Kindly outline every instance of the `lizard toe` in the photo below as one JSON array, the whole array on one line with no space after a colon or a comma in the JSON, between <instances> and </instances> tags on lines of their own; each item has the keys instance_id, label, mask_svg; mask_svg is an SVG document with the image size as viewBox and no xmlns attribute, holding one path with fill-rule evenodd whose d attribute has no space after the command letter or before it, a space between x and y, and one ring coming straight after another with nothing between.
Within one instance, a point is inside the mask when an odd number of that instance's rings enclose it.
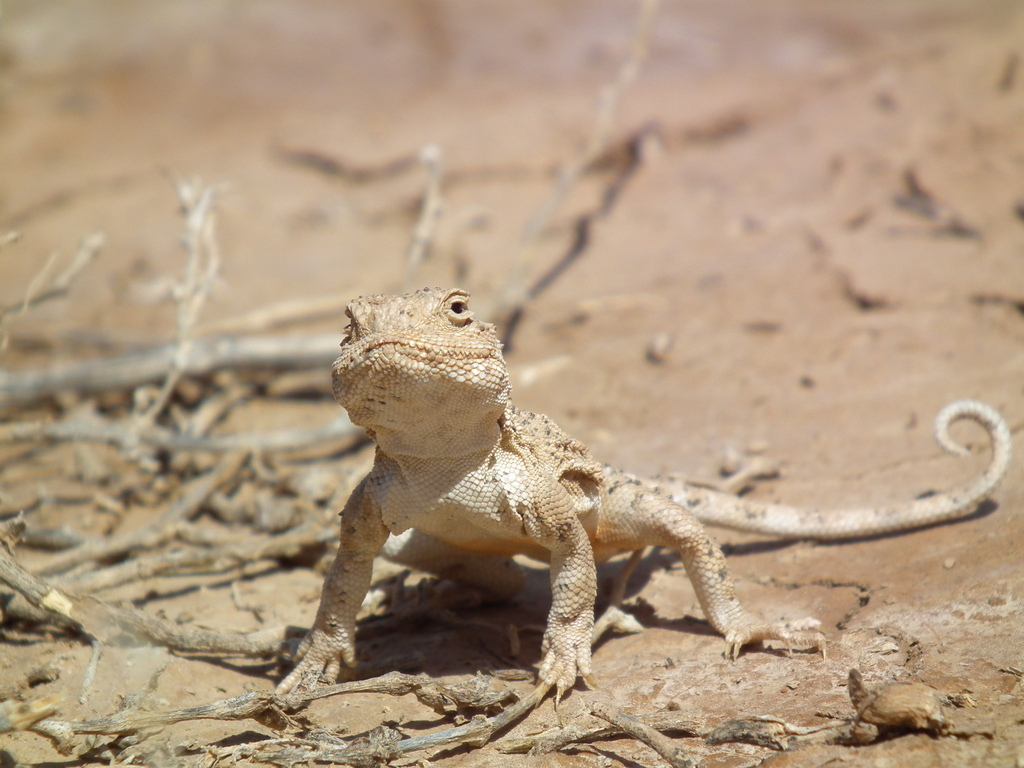
<instances>
[{"instance_id":1,"label":"lizard toe","mask_svg":"<svg viewBox=\"0 0 1024 768\"><path fill-rule=\"evenodd\" d=\"M821 652L824 658L825 648L825 635L817 629L794 629L784 624L763 623L751 621L745 621L725 631L726 649L726 656L733 661L737 659L742 648L750 643L768 640L779 640L786 644L787 652L791 654L794 647L811 648Z\"/></svg>"}]
</instances>

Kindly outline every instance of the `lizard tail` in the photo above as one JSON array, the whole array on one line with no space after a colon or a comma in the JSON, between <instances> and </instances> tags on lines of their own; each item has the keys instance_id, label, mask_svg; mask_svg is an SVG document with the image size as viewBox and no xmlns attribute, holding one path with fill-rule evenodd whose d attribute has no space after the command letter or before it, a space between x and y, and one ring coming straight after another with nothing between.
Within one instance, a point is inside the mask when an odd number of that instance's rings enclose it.
<instances>
[{"instance_id":1,"label":"lizard tail","mask_svg":"<svg viewBox=\"0 0 1024 768\"><path fill-rule=\"evenodd\" d=\"M785 537L835 540L878 535L919 527L967 516L995 489L1005 475L1012 457L1012 436L1006 421L994 408L975 400L958 400L944 407L935 419L934 429L937 442L945 451L961 456L969 454L969 450L952 439L948 429L955 421L970 420L985 428L992 446L992 456L986 469L975 479L959 488L917 499L902 505L831 511L797 508L785 505L760 502L689 485L681 492L672 496L673 501L687 508L701 521L713 525Z\"/></svg>"}]
</instances>

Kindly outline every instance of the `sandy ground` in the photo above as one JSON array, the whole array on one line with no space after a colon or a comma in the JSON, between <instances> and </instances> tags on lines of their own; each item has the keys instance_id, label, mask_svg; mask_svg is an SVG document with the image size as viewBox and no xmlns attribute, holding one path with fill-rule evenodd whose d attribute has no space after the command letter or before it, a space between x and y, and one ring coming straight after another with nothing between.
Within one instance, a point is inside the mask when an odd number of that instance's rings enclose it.
<instances>
[{"instance_id":1,"label":"sandy ground","mask_svg":"<svg viewBox=\"0 0 1024 768\"><path fill-rule=\"evenodd\" d=\"M726 449L758 452L781 465L781 475L752 489L755 497L835 507L903 500L965 480L985 464L987 449L967 461L943 455L929 435L933 415L949 400L972 396L999 408L1015 429L1024 422L1024 129L1024 7L1012 0L872 0L856 3L683 0L660 8L646 66L615 117L617 140L650 128L640 164L574 264L529 306L509 353L519 406L547 413L609 463L643 475L672 472L713 479ZM16 305L51 252L66 260L84 235L101 229L107 244L66 296L10 320L3 369L30 368L160 344L173 338L173 309L164 289L184 263L171 176L219 184L218 237L224 268L201 322L227 319L276 302L397 291L425 177L421 168L355 182L284 160L287 150L306 150L371 169L435 143L443 150L445 207L420 284L463 286L486 314L512 275L525 224L551 192L557 168L578 154L591 135L598 94L628 53L637 6L626 2L387 2L89 1L56 4L6 0L0 18L0 233L17 230L22 239L0 249L0 306ZM595 653L595 675L628 711L693 710L709 722L771 715L801 727L852 714L844 682L854 666L869 680L919 680L969 706L947 708L956 736L907 735L863 747L817 746L779 754L765 747L680 740L702 766L1020 766L1024 760L1024 568L1024 478L1018 461L982 516L906 535L834 545L776 542L721 530L743 600L765 618L816 616L828 636L828 659L754 647L732 664L704 620L676 555L652 553L631 581L631 604L647 631L605 641ZM160 668L149 709L178 709L273 686L281 671L272 665L178 656L154 648L108 646L86 694L81 683L91 650L83 638L8 624L0 629L0 687L5 697L63 694L62 719L109 715ZM172 618L224 629L256 629L262 622L310 625L322 575L293 563L195 582L166 579L103 594ZM143 524L163 510L160 493L115 516L93 503L69 447L19 448L0 453L0 501L6 514L26 507L28 524L104 534ZM391 660L444 680L499 668L531 670L539 658L539 634L526 629L518 657L488 631L427 622L362 644L367 661ZM305 713L317 725L356 735L385 722L410 735L451 724L414 700L366 694L322 700ZM634 740L619 739L543 757L505 757L492 748L441 750L435 765L662 765L661 758ZM162 764L198 759L203 747L274 735L262 723L199 721L176 724L143 743L166 746ZM530 274L538 277L565 252L578 217L594 209L615 171L597 169L580 180L541 241ZM336 415L329 397L306 397L231 414L226 424L315 425ZM547 606L546 573L537 571L515 604L458 614L499 628L542 624ZM0 734L5 761L73 766L36 734ZM897 204L910 174L941 209L931 219ZM61 675L27 690L25 672L57 659ZM550 701L513 731L530 733L556 722ZM582 717L584 695L573 692L561 717ZM298 329L341 332L340 315ZM48 492L74 480L77 498ZM654 340L668 350L652 363L647 351ZM29 567L43 555L17 550ZM35 415L8 408L7 421Z\"/></svg>"}]
</instances>

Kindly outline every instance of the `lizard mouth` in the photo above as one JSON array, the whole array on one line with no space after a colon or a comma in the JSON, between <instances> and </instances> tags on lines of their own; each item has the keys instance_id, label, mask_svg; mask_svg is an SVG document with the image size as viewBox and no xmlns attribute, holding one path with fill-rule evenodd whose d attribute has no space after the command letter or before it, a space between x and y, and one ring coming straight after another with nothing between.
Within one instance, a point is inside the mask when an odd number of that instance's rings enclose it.
<instances>
[{"instance_id":1,"label":"lizard mouth","mask_svg":"<svg viewBox=\"0 0 1024 768\"><path fill-rule=\"evenodd\" d=\"M390 401L424 395L434 401L439 396L453 396L457 392L478 392L472 398L489 400L496 391L504 392L508 385L507 374L499 347L489 344L452 344L388 335L363 340L355 339L342 345L342 351L332 368L334 394L339 403L349 407L364 399L376 401L382 398Z\"/></svg>"},{"instance_id":2,"label":"lizard mouth","mask_svg":"<svg viewBox=\"0 0 1024 768\"><path fill-rule=\"evenodd\" d=\"M491 345L448 344L400 337L379 337L359 343L355 340L343 342L342 352L333 366L335 373L358 370L370 367L409 364L417 367L435 365L445 368L444 362L450 363L462 360L473 360L500 359L500 352Z\"/></svg>"},{"instance_id":3,"label":"lizard mouth","mask_svg":"<svg viewBox=\"0 0 1024 768\"><path fill-rule=\"evenodd\" d=\"M394 423L406 431L411 430L410 423L456 423L468 412L503 408L508 396L509 385L507 372L498 346L440 344L393 337L377 337L372 339L347 341L333 367L333 391L335 399L347 409L354 423L375 428Z\"/></svg>"}]
</instances>

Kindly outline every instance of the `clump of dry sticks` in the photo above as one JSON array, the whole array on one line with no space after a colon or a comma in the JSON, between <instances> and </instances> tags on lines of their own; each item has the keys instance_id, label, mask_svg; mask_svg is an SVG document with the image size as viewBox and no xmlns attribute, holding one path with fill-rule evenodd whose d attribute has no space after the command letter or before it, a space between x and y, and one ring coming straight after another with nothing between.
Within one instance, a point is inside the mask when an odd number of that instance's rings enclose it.
<instances>
[{"instance_id":1,"label":"clump of dry sticks","mask_svg":"<svg viewBox=\"0 0 1024 768\"><path fill-rule=\"evenodd\" d=\"M44 642L59 630L91 643L93 652L80 693L84 698L105 646L128 641L180 653L267 660L269 672L290 654L302 630L278 625L243 633L171 621L145 609L153 580L174 577L177 590L197 589L214 576L228 580L328 560L337 538L336 513L368 464L365 438L338 409L337 418L317 428L240 432L217 429L240 404L294 397L330 398L328 367L337 350L338 335L260 336L278 326L340 313L348 297L327 297L282 303L230 321L201 325L202 310L218 281L220 261L216 235L217 187L177 179L175 186L182 217L184 268L170 292L175 308L175 338L164 346L116 357L19 372L0 371L0 461L4 486L0 494L0 641ZM537 706L534 695L518 696L495 679L481 676L453 686L395 672L280 698L267 691L247 693L187 709L152 711L146 690L128 695L118 713L83 721L60 720L58 698L33 696L32 685L51 671L0 688L0 730L30 729L51 739L61 752L127 762L154 759L162 747L146 738L163 727L180 721L252 719L278 732L279 737L199 750L186 757L195 765L245 761L288 765L313 762L368 766L448 745L482 745ZM656 132L647 126L613 142L612 124L619 103L646 56L657 0L645 0L629 56L600 99L591 142L556 174L555 188L526 226L506 284L491 313L513 333L530 302L586 250L591 237L643 160L644 145ZM352 692L410 694L456 725L421 736L405 736L387 725L351 739L310 728L297 713L312 700ZM711 732L695 714L675 712L630 718L605 701L594 701L591 722L564 725L529 738L498 742L503 750L545 752L623 732L646 742L675 767L692 764L660 730L709 736ZM402 285L411 286L432 245L435 225L442 213L442 153L430 144L417 154L355 175L360 182L426 167L427 181L407 254ZM102 253L103 235L86 236L68 265L56 273L58 257L50 258L16 304L0 308L0 356L19 321L37 306L72 295L75 281ZM607 178L598 206L574 219L564 251L537 277L538 241L557 216L573 185L589 173ZM318 152L289 152L285 158L346 179L353 169ZM86 534L62 520L85 509L107 517L104 534ZM0 235L0 250L22 247L14 232ZM128 511L147 524L123 528ZM466 622L425 607L443 622Z\"/></svg>"}]
</instances>

